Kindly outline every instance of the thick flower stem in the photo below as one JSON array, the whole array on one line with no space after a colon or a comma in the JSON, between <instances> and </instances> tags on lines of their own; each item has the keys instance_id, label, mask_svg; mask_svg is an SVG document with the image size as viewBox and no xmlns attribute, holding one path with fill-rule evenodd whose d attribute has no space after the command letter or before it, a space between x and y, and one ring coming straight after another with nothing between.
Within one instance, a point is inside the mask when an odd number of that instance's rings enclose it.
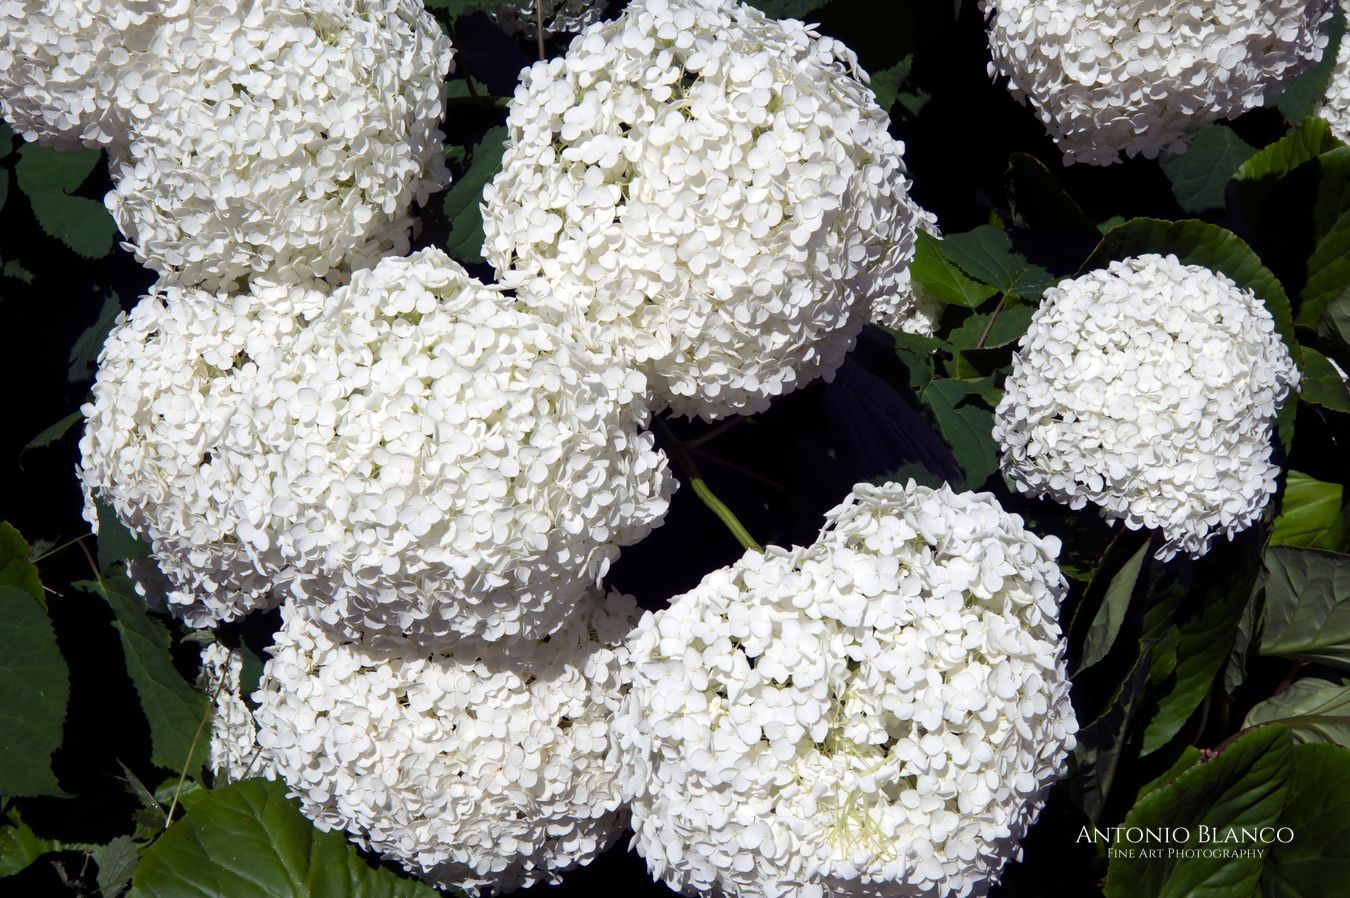
<instances>
[{"instance_id":1,"label":"thick flower stem","mask_svg":"<svg viewBox=\"0 0 1350 898\"><path fill-rule=\"evenodd\" d=\"M673 433L662 419L653 417L652 427L698 497L722 522L743 547L760 552L764 549L749 533L733 512L715 495L703 479L695 462L683 443Z\"/></svg>"}]
</instances>

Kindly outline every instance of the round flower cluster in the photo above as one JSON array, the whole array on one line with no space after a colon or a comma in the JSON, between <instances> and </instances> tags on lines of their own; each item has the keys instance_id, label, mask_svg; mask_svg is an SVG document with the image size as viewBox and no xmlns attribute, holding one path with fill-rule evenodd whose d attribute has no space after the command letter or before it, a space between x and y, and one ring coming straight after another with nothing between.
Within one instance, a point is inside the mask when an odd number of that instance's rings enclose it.
<instances>
[{"instance_id":1,"label":"round flower cluster","mask_svg":"<svg viewBox=\"0 0 1350 898\"><path fill-rule=\"evenodd\" d=\"M185 15L192 0L0 0L0 113L28 140L68 149L82 145L99 149L126 140L127 125L118 99L130 97L134 88L122 79L134 55L145 48L158 28Z\"/></svg>"},{"instance_id":2,"label":"round flower cluster","mask_svg":"<svg viewBox=\"0 0 1350 898\"><path fill-rule=\"evenodd\" d=\"M1350 46L1350 42L1343 39L1340 46L1330 82L1324 96L1317 109L1317 114L1329 123L1335 136L1344 142L1350 140ZM1341 0L1341 6L1346 15L1350 17L1350 0Z\"/></svg>"},{"instance_id":3,"label":"round flower cluster","mask_svg":"<svg viewBox=\"0 0 1350 898\"><path fill-rule=\"evenodd\" d=\"M902 144L894 140L851 51L794 20L778 21L733 0L634 0L617 20L590 27L575 39L565 56L536 64L523 74L508 115L509 139L501 171L484 194L485 255L506 278L542 276L553 284L572 282L586 318L602 324L648 375L654 396L680 414L709 418L763 411L772 398L834 372L853 343L874 298L894 292L912 252L916 211L908 200Z\"/></svg>"},{"instance_id":4,"label":"round flower cluster","mask_svg":"<svg viewBox=\"0 0 1350 898\"><path fill-rule=\"evenodd\" d=\"M605 573L621 546L636 542L664 517L672 485L664 456L640 428L646 420L643 377L578 337L568 325L529 314L473 279L438 249L427 249L408 257L387 258L336 292L324 313L287 348L286 359L256 389L247 412L259 442L238 459L239 533L296 596L321 603L316 613L346 636L383 630L430 646L468 638L545 637L570 613L574 599Z\"/></svg>"},{"instance_id":5,"label":"round flower cluster","mask_svg":"<svg viewBox=\"0 0 1350 898\"><path fill-rule=\"evenodd\" d=\"M630 641L633 684L615 725L627 765L624 796L631 799L636 844L655 876L687 895L963 896L982 893L1008 860L1020 856L1019 841L1039 813L1051 784L1062 775L1076 732L1057 611L1067 587L1054 561L1059 542L1033 536L991 496L910 485L857 486L810 548L747 553L737 564L714 572L664 611L645 615Z\"/></svg>"},{"instance_id":6,"label":"round flower cluster","mask_svg":"<svg viewBox=\"0 0 1350 898\"><path fill-rule=\"evenodd\" d=\"M1271 462L1273 421L1280 406L1300 376L1269 312L1250 290L1240 289L1229 277L1169 256L1141 255L1063 282L1047 292L1018 348L992 432L1000 447L1002 470L1017 489L1033 496L1048 496L1079 510L1092 501L1108 521L1162 530L1166 539L1157 556L1166 560L1181 550L1197 558L1207 552L1216 533L1230 538L1256 521L1275 491L1279 469Z\"/></svg>"},{"instance_id":7,"label":"round flower cluster","mask_svg":"<svg viewBox=\"0 0 1350 898\"><path fill-rule=\"evenodd\" d=\"M943 308L942 302L928 293L921 285L913 281L911 271L907 268L897 280L892 292L876 299L872 304L871 321L876 324L905 333L930 337L936 334ZM942 236L936 215L916 205L916 224L918 229L938 239Z\"/></svg>"},{"instance_id":8,"label":"round flower cluster","mask_svg":"<svg viewBox=\"0 0 1350 898\"><path fill-rule=\"evenodd\" d=\"M1318 62L1328 43L1324 27L1332 15L1334 0L1213 0L1181 4L1151 0L980 0L989 20L990 74L1006 76L1012 95L1031 104L1068 161L1108 166L1124 155L1151 157L1184 149L1192 132L1207 123L1258 107L1292 78Z\"/></svg>"},{"instance_id":9,"label":"round flower cluster","mask_svg":"<svg viewBox=\"0 0 1350 898\"><path fill-rule=\"evenodd\" d=\"M108 504L130 531L148 541L163 578L161 585L141 580L142 589L163 589L170 608L192 626L210 626L274 604L271 579L257 569L236 536L234 460L239 448L248 444L237 410L257 387L260 372L321 311L328 294L316 284L267 284L257 280L249 294L214 294L160 283L128 314L121 315L102 348L91 400L81 410L86 419L78 471L86 496L84 518L98 530L97 498Z\"/></svg>"},{"instance_id":10,"label":"round flower cluster","mask_svg":"<svg viewBox=\"0 0 1350 898\"><path fill-rule=\"evenodd\" d=\"M211 698L212 706L209 766L215 775L217 783L230 783L252 778L275 779L275 767L259 743L256 720L241 691L241 677L243 670L243 653L214 642L203 647L200 654L201 668L197 684L199 689Z\"/></svg>"},{"instance_id":11,"label":"round flower cluster","mask_svg":"<svg viewBox=\"0 0 1350 898\"><path fill-rule=\"evenodd\" d=\"M302 0L227 1L196 6L176 27L159 29L149 50L137 56L122 77L135 88L125 113L134 126L127 146L110 155L115 188L106 201L137 260L172 280L211 289L241 287L253 276L336 279L387 254L407 252L412 206L448 182L438 124L443 111L444 78L451 67L451 44L419 0Z\"/></svg>"},{"instance_id":12,"label":"round flower cluster","mask_svg":"<svg viewBox=\"0 0 1350 898\"><path fill-rule=\"evenodd\" d=\"M611 729L613 715L627 689L623 641L637 616L631 597L593 594L582 600L561 631L522 656L482 643L442 656L341 641L289 602L258 692L260 739L307 814L323 829L344 829L358 843L393 859L433 884L477 894L557 881L561 872L588 862L612 843L624 825Z\"/></svg>"}]
</instances>

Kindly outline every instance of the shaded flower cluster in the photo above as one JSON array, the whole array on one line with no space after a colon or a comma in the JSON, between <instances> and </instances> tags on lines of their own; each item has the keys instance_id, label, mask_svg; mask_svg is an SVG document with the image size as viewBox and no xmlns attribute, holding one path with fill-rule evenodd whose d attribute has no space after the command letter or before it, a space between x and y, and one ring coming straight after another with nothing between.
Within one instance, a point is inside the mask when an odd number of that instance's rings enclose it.
<instances>
[{"instance_id":1,"label":"shaded flower cluster","mask_svg":"<svg viewBox=\"0 0 1350 898\"><path fill-rule=\"evenodd\" d=\"M288 602L257 697L261 740L308 816L324 829L345 829L350 837L436 885L464 890L471 895L557 881L561 872L589 861L612 844L625 824L611 730L612 716L627 690L624 640L637 614L632 598L615 594L605 600L597 593L582 599L564 627L523 657L487 642L438 656L341 640L310 620L302 608Z\"/></svg>"},{"instance_id":2,"label":"shaded flower cluster","mask_svg":"<svg viewBox=\"0 0 1350 898\"><path fill-rule=\"evenodd\" d=\"M275 779L276 771L270 757L259 744L257 723L242 691L241 682L244 666L243 652L214 642L203 647L200 656L201 665L197 685L212 701L211 728L208 764L218 783L236 782L251 778Z\"/></svg>"},{"instance_id":3,"label":"shaded flower cluster","mask_svg":"<svg viewBox=\"0 0 1350 898\"><path fill-rule=\"evenodd\" d=\"M620 546L636 542L664 517L672 484L663 455L644 432L643 377L577 337L569 327L526 312L468 276L458 264L433 247L407 257L389 257L336 292L322 316L295 339L274 375L257 385L247 414L258 443L237 461L241 535L295 595L319 604L321 619L349 636L375 630L433 645L460 639L542 638L562 624L577 596L604 575Z\"/></svg>"},{"instance_id":4,"label":"shaded flower cluster","mask_svg":"<svg viewBox=\"0 0 1350 898\"><path fill-rule=\"evenodd\" d=\"M1326 91L1316 110L1317 115L1327 121L1336 137L1342 141L1350 141L1350 48L1344 38L1338 50L1336 62ZM1340 7L1346 15L1350 17L1350 0L1341 0Z\"/></svg>"},{"instance_id":5,"label":"shaded flower cluster","mask_svg":"<svg viewBox=\"0 0 1350 898\"><path fill-rule=\"evenodd\" d=\"M1233 117L1257 107L1289 81L1318 62L1328 43L1324 28L1332 14L1334 0L1218 0L1181 4L1157 0L980 0L989 22L990 75L1006 77L1012 95L1029 103L1069 161L1108 166L1124 155L1151 157L1184 149L1192 132L1208 122Z\"/></svg>"},{"instance_id":6,"label":"shaded flower cluster","mask_svg":"<svg viewBox=\"0 0 1350 898\"><path fill-rule=\"evenodd\" d=\"M636 843L654 875L685 894L769 896L793 893L850 896L963 896L983 893L1007 861L1020 855L1019 841L1038 814L1050 785L1063 774L1076 731L1057 613L1067 587L1054 561L1059 543L1032 535L990 495L894 484L856 486L811 547L748 553L732 566L715 571L663 611L645 615L631 641L633 685L615 726L629 766L625 794L631 800Z\"/></svg>"},{"instance_id":7,"label":"shaded flower cluster","mask_svg":"<svg viewBox=\"0 0 1350 898\"><path fill-rule=\"evenodd\" d=\"M160 283L128 314L122 313L102 348L90 402L81 409L85 419L79 475L86 495L84 516L96 531L99 523L96 497L109 505L121 522L150 545L163 577L141 579L141 588L167 600L170 608L192 626L211 626L275 604L271 577L257 567L238 538L234 500L237 489L236 456L249 439L240 432L249 419L238 414L272 362L319 312L328 297L322 284L268 284L258 281L248 293L217 294Z\"/></svg>"},{"instance_id":8,"label":"shaded flower cluster","mask_svg":"<svg viewBox=\"0 0 1350 898\"><path fill-rule=\"evenodd\" d=\"M1228 276L1167 256L1141 255L1063 282L1047 292L1017 350L992 432L1001 449L1001 469L1016 488L1032 496L1048 496L1079 510L1092 501L1108 521L1161 530L1166 538L1157 556L1166 559L1179 551L1197 557L1207 552L1215 535L1233 536L1255 523L1275 492L1279 468L1271 461L1274 417L1300 376L1268 310L1251 291L1239 288Z\"/></svg>"},{"instance_id":9,"label":"shaded flower cluster","mask_svg":"<svg viewBox=\"0 0 1350 898\"><path fill-rule=\"evenodd\" d=\"M584 30L564 56L536 64L523 74L507 118L510 136L501 171L484 194L485 255L508 280L524 276L574 284L583 315L602 324L649 376L654 398L677 413L708 418L762 411L772 398L834 372L857 336L873 299L894 292L912 252L916 211L908 200L902 145L893 138L851 50L794 20L777 21L732 0L634 0L619 18Z\"/></svg>"},{"instance_id":10,"label":"shaded flower cluster","mask_svg":"<svg viewBox=\"0 0 1350 898\"><path fill-rule=\"evenodd\" d=\"M924 287L913 280L910 270L907 266L895 283L892 292L879 297L873 302L870 320L875 324L905 333L930 337L936 334L943 308L942 302L928 293ZM916 205L916 225L919 230L937 238L942 236L936 215Z\"/></svg>"}]
</instances>

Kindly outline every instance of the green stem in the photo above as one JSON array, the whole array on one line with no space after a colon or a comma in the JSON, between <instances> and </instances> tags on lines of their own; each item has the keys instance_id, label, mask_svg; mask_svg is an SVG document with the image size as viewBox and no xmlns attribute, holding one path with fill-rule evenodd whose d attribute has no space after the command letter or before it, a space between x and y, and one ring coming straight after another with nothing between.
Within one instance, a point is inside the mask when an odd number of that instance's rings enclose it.
<instances>
[{"instance_id":1,"label":"green stem","mask_svg":"<svg viewBox=\"0 0 1350 898\"><path fill-rule=\"evenodd\" d=\"M673 433L661 418L653 418L652 427L668 450L697 496L722 522L742 546L761 553L764 549L749 533L733 512L714 494L702 477L696 464L684 445Z\"/></svg>"},{"instance_id":2,"label":"green stem","mask_svg":"<svg viewBox=\"0 0 1350 898\"><path fill-rule=\"evenodd\" d=\"M745 420L744 416L736 416L699 435L683 442L686 449L692 450L713 440Z\"/></svg>"},{"instance_id":3,"label":"green stem","mask_svg":"<svg viewBox=\"0 0 1350 898\"><path fill-rule=\"evenodd\" d=\"M93 533L86 533L45 552L35 558L31 559L31 563L36 564L53 555L67 548L93 536Z\"/></svg>"},{"instance_id":4,"label":"green stem","mask_svg":"<svg viewBox=\"0 0 1350 898\"><path fill-rule=\"evenodd\" d=\"M539 60L543 62L546 58L543 17L542 0L535 0L535 7L536 29L538 52Z\"/></svg>"},{"instance_id":5,"label":"green stem","mask_svg":"<svg viewBox=\"0 0 1350 898\"><path fill-rule=\"evenodd\" d=\"M1002 293L987 322L976 344L975 349L982 349L991 332L993 326L1004 305L1007 298L1008 293Z\"/></svg>"}]
</instances>

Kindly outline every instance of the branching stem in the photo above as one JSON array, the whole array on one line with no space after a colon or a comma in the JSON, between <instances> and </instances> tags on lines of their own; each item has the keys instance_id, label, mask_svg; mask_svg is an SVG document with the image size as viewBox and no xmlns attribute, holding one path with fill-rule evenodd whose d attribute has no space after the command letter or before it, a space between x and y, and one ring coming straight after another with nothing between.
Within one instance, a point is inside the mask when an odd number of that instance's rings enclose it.
<instances>
[{"instance_id":1,"label":"branching stem","mask_svg":"<svg viewBox=\"0 0 1350 898\"><path fill-rule=\"evenodd\" d=\"M692 489L699 498L722 522L743 547L762 553L763 548L749 533L733 512L714 494L702 477L696 464L684 445L660 418L653 418L653 429L666 447Z\"/></svg>"}]
</instances>

